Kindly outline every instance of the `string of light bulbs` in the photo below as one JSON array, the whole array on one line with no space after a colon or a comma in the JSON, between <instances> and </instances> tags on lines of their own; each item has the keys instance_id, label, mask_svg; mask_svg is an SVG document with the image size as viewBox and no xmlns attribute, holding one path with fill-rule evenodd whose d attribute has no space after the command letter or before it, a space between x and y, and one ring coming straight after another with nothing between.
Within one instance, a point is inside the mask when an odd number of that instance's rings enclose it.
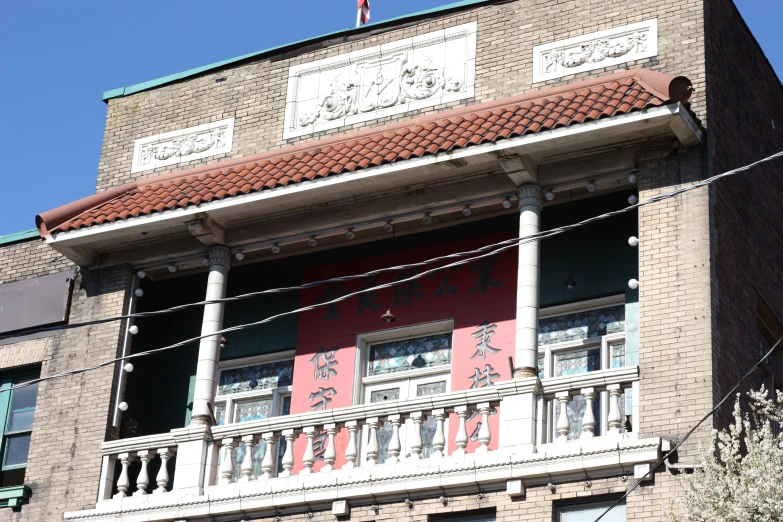
<instances>
[{"instance_id":1,"label":"string of light bulbs","mask_svg":"<svg viewBox=\"0 0 783 522\"><path fill-rule=\"evenodd\" d=\"M26 329L10 334L0 335L0 340L18 336L57 330L64 330L97 325L120 320L141 318L175 312L206 305L239 301L264 295L303 290L327 284L342 282L373 276L392 271L407 270L438 263L451 259L465 257L482 253L491 249L511 244L520 245L528 242L547 238L601 220L631 211L638 208L655 203L710 184L719 179L746 171L760 164L783 157L782 151L745 166L722 173L685 187L655 196L642 202L629 200L630 206L596 216L571 224L519 238L514 238L483 246L477 249L440 256L418 262L383 268L359 274L330 278L294 286L269 289L218 299L193 302L154 311L132 313L76 323ZM143 294L143 289L135 289L135 295L140 298ZM137 275L142 278L147 275L140 270ZM632 237L629 241L635 241L638 245L638 239Z\"/></svg>"},{"instance_id":2,"label":"string of light bulbs","mask_svg":"<svg viewBox=\"0 0 783 522\"><path fill-rule=\"evenodd\" d=\"M710 184L720 179L746 171L758 165L783 156L782 151L750 164L706 179L689 186L680 188L618 210L591 217L579 222L536 234L504 241L475 250L483 252L479 255L460 260L419 273L397 281L393 281L340 296L334 299L274 315L258 321L222 329L212 333L195 337L163 347L126 355L89 366L34 379L10 387L3 391L17 389L44 381L83 373L135 358L153 354L183 346L204 338L253 327L273 321L279 318L331 305L357 296L361 294L399 285L449 268L471 263L480 259L496 255L524 243L547 238L587 224L627 212L636 208L674 197L678 195ZM236 297L183 305L177 308L237 300L240 296ZM634 278L628 282L630 288L638 288L640 283ZM273 289L253 294L271 293L282 289ZM166 313L172 309L145 313L147 314ZM628 241L633 246L638 243L635 237ZM109 319L117 320L129 317L123 316ZM99 324L108 320L101 320L90 324ZM347 277L353 278L365 277L365 275ZM485 251L498 245L500 247ZM441 256L446 259L451 256ZM344 278L334 278L340 281ZM419 266L427 262L421 262Z\"/></svg>"}]
</instances>

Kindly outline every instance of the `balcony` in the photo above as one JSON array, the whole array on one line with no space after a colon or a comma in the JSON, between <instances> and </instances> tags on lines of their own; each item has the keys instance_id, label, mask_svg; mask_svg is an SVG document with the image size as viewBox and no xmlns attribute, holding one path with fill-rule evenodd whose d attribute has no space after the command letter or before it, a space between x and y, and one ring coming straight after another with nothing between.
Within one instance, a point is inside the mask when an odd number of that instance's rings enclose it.
<instances>
[{"instance_id":1,"label":"balcony","mask_svg":"<svg viewBox=\"0 0 783 522\"><path fill-rule=\"evenodd\" d=\"M667 442L657 438L639 439L637 427L627 421L638 419L638 400L631 400L631 412L624 411L623 394L634 389L633 397L638 398L638 366L630 366L552 378L511 380L480 388L396 401L361 405L213 427L193 426L160 435L132 438L102 443L103 462L99 495L95 509L66 513L66 520L114 520L127 518L162 521L233 513L268 515L286 507L328 505L338 501L365 503L385 497L406 497L479 487L483 490L505 489L507 481L521 480L524 485L545 484L551 481L633 473L635 465L657 461ZM476 434L466 430L466 420L476 414L482 421ZM193 476L204 476L200 486L194 486ZM498 414L497 431L489 418ZM193 451L201 441L206 452ZM116 466L120 477L114 482Z\"/></svg>"}]
</instances>

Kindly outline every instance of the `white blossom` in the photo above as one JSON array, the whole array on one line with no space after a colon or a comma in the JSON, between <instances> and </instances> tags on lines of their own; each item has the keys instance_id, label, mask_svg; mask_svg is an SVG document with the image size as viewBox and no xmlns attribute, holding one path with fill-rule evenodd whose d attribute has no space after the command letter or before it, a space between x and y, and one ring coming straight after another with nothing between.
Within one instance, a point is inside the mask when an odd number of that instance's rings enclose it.
<instances>
[{"instance_id":1,"label":"white blossom","mask_svg":"<svg viewBox=\"0 0 783 522\"><path fill-rule=\"evenodd\" d=\"M712 447L706 449L700 445L701 467L691 473L680 474L681 493L668 517L675 522L773 522L783 520L783 430L783 393L778 389L775 399L769 399L763 386L758 392L749 392L750 401L748 414L742 415L738 394L733 413L734 420L727 430L712 430Z\"/></svg>"}]
</instances>

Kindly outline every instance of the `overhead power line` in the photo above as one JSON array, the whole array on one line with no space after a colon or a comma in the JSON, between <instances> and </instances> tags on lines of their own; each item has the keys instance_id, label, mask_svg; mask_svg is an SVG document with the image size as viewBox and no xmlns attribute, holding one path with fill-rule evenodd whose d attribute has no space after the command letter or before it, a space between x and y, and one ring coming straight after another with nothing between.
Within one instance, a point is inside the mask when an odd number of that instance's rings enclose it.
<instances>
[{"instance_id":1,"label":"overhead power line","mask_svg":"<svg viewBox=\"0 0 783 522\"><path fill-rule=\"evenodd\" d=\"M714 176L686 187L662 194L619 210L606 213L579 222L521 238L516 238L483 247L471 252L480 252L479 255L447 264L398 280L378 285L340 296L334 299L274 315L258 321L222 329L212 333L195 337L163 347L127 355L98 363L93 365L27 381L6 389L11 390L49 380L83 373L105 367L115 363L180 347L201 339L257 326L290 315L328 306L352 298L361 294L402 284L449 268L471 263L477 260L495 255L525 243L547 238L585 225L633 210L642 206L649 205L710 184L722 178L740 173L763 163L783 156L783 151L743 167ZM198 306L211 303L236 301L240 296L235 297L181 306ZM282 289L275 289L244 295L243 299L249 296L277 292ZM355 276L346 276L353 279L388 270L388 268ZM99 320L80 324L84 326L106 322ZM137 313L110 319L115 320L137 316ZM145 314L169 313L172 309L155 312L148 312ZM430 263L426 261L413 265L420 266ZM441 260L451 256L442 256ZM336 281L344 278L335 278Z\"/></svg>"},{"instance_id":2,"label":"overhead power line","mask_svg":"<svg viewBox=\"0 0 783 522\"><path fill-rule=\"evenodd\" d=\"M770 356L783 339L782 335L770 349L731 389L715 407L702 417L702 419L661 459L644 474L627 492L604 511L594 522L598 522L615 507L625 500L642 482L643 480L666 461L696 430L706 420L716 412L725 402L737 390L744 380L756 370L766 358Z\"/></svg>"},{"instance_id":3,"label":"overhead power line","mask_svg":"<svg viewBox=\"0 0 783 522\"><path fill-rule=\"evenodd\" d=\"M27 329L10 334L0 335L0 340L25 335L57 330L63 330L97 325L120 320L143 318L180 311L209 304L225 303L243 300L264 295L303 290L326 284L342 282L379 275L386 272L406 270L434 264L449 260L480 254L492 249L509 245L514 246L542 239L640 208L710 184L719 179L746 171L756 166L783 156L782 151L750 164L706 179L702 181L651 198L618 210L609 212L571 224L519 238L514 238L483 246L473 250L440 256L418 262L383 268L363 273L326 279L295 286L268 289L219 299L194 302L154 311L134 313L69 324ZM365 292L373 291L368 288Z\"/></svg>"}]
</instances>

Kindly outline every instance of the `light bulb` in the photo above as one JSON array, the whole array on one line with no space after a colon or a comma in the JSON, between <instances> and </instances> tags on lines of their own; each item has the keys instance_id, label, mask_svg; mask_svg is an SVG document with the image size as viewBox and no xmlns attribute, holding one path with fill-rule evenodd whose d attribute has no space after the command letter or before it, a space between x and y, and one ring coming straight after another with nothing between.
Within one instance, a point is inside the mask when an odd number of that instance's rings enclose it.
<instances>
[{"instance_id":1,"label":"light bulb","mask_svg":"<svg viewBox=\"0 0 783 522\"><path fill-rule=\"evenodd\" d=\"M502 203L503 208L508 209L509 209L512 207L512 203L510 197L506 197Z\"/></svg>"},{"instance_id":2,"label":"light bulb","mask_svg":"<svg viewBox=\"0 0 783 522\"><path fill-rule=\"evenodd\" d=\"M133 325L128 328L129 333L130 333L133 335L137 334L139 330L139 329L137 325Z\"/></svg>"},{"instance_id":3,"label":"light bulb","mask_svg":"<svg viewBox=\"0 0 783 522\"><path fill-rule=\"evenodd\" d=\"M131 373L134 369L134 367L132 363L128 362L123 366L124 370L128 373Z\"/></svg>"},{"instance_id":4,"label":"light bulb","mask_svg":"<svg viewBox=\"0 0 783 522\"><path fill-rule=\"evenodd\" d=\"M462 214L467 217L471 216L472 214L472 210L469 205L466 205L462 210Z\"/></svg>"},{"instance_id":5,"label":"light bulb","mask_svg":"<svg viewBox=\"0 0 783 522\"><path fill-rule=\"evenodd\" d=\"M118 406L119 409L124 412L127 411L128 407L128 405L127 403L123 401Z\"/></svg>"},{"instance_id":6,"label":"light bulb","mask_svg":"<svg viewBox=\"0 0 783 522\"><path fill-rule=\"evenodd\" d=\"M142 270L139 270L137 273L137 277L140 279L144 279L146 276L146 272Z\"/></svg>"},{"instance_id":7,"label":"light bulb","mask_svg":"<svg viewBox=\"0 0 783 522\"><path fill-rule=\"evenodd\" d=\"M312 236L308 241L308 245L312 247L315 247L318 243L316 238L314 237L316 236Z\"/></svg>"},{"instance_id":8,"label":"light bulb","mask_svg":"<svg viewBox=\"0 0 783 522\"><path fill-rule=\"evenodd\" d=\"M174 273L178 270L177 269L176 265L172 264L169 264L167 269L170 273Z\"/></svg>"},{"instance_id":9,"label":"light bulb","mask_svg":"<svg viewBox=\"0 0 783 522\"><path fill-rule=\"evenodd\" d=\"M345 234L346 239L351 240L355 238L355 234L353 231L353 229L348 229Z\"/></svg>"},{"instance_id":10,"label":"light bulb","mask_svg":"<svg viewBox=\"0 0 783 522\"><path fill-rule=\"evenodd\" d=\"M551 201L555 198L555 194L550 190L547 190L544 196L546 200Z\"/></svg>"},{"instance_id":11,"label":"light bulb","mask_svg":"<svg viewBox=\"0 0 783 522\"><path fill-rule=\"evenodd\" d=\"M383 227L383 230L388 233L392 232L394 228L392 223L389 221L385 223Z\"/></svg>"},{"instance_id":12,"label":"light bulb","mask_svg":"<svg viewBox=\"0 0 783 522\"><path fill-rule=\"evenodd\" d=\"M281 248L278 243L275 243L271 248L272 253L275 254L279 254L281 250Z\"/></svg>"},{"instance_id":13,"label":"light bulb","mask_svg":"<svg viewBox=\"0 0 783 522\"><path fill-rule=\"evenodd\" d=\"M637 175L632 173L628 177L628 181L633 184L634 183L636 183L638 179Z\"/></svg>"},{"instance_id":14,"label":"light bulb","mask_svg":"<svg viewBox=\"0 0 783 522\"><path fill-rule=\"evenodd\" d=\"M628 244L633 247L634 247L638 246L639 242L639 240L636 236L632 236L628 238Z\"/></svg>"},{"instance_id":15,"label":"light bulb","mask_svg":"<svg viewBox=\"0 0 783 522\"><path fill-rule=\"evenodd\" d=\"M594 192L596 189L597 188L595 183L593 182L589 182L586 186L586 190L589 192Z\"/></svg>"},{"instance_id":16,"label":"light bulb","mask_svg":"<svg viewBox=\"0 0 783 522\"><path fill-rule=\"evenodd\" d=\"M628 323L627 326L627 330L630 332L637 332L638 330L638 325L635 323Z\"/></svg>"},{"instance_id":17,"label":"light bulb","mask_svg":"<svg viewBox=\"0 0 783 522\"><path fill-rule=\"evenodd\" d=\"M142 297L144 293L144 292L141 288L137 288L136 290L135 288L134 295L137 297Z\"/></svg>"},{"instance_id":18,"label":"light bulb","mask_svg":"<svg viewBox=\"0 0 783 522\"><path fill-rule=\"evenodd\" d=\"M202 260L202 264L205 266L209 266L210 262L208 257L206 257Z\"/></svg>"},{"instance_id":19,"label":"light bulb","mask_svg":"<svg viewBox=\"0 0 783 522\"><path fill-rule=\"evenodd\" d=\"M432 218L429 212L423 216L422 220L425 225L428 225L432 223Z\"/></svg>"},{"instance_id":20,"label":"light bulb","mask_svg":"<svg viewBox=\"0 0 783 522\"><path fill-rule=\"evenodd\" d=\"M235 258L239 261L242 261L245 257L244 253L240 251L235 254Z\"/></svg>"},{"instance_id":21,"label":"light bulb","mask_svg":"<svg viewBox=\"0 0 783 522\"><path fill-rule=\"evenodd\" d=\"M629 204L634 205L638 202L638 198L637 196L632 194L632 195L629 196L628 199Z\"/></svg>"},{"instance_id":22,"label":"light bulb","mask_svg":"<svg viewBox=\"0 0 783 522\"><path fill-rule=\"evenodd\" d=\"M633 278L629 280L628 283L629 288L634 290L638 288L640 283L638 283L640 282L636 279Z\"/></svg>"}]
</instances>

